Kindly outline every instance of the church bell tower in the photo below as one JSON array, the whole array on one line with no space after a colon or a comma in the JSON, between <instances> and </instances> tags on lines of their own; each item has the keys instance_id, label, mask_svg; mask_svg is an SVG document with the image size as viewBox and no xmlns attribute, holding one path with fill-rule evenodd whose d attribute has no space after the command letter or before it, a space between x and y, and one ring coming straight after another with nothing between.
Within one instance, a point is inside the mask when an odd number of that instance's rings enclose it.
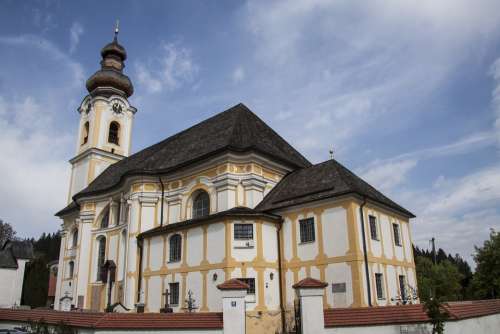
<instances>
[{"instance_id":1,"label":"church bell tower","mask_svg":"<svg viewBox=\"0 0 500 334\"><path fill-rule=\"evenodd\" d=\"M123 73L127 56L125 48L118 43L118 27L116 27L113 41L104 46L101 51L101 69L96 72L87 80L86 85L89 94L83 100L78 109L80 116L79 128L76 146L76 156L70 160L72 169L68 201L69 203L73 195L83 189L110 165L129 155L131 146L131 135L134 116L137 110L129 104L128 98L133 94L133 86L128 76Z\"/></svg>"}]
</instances>

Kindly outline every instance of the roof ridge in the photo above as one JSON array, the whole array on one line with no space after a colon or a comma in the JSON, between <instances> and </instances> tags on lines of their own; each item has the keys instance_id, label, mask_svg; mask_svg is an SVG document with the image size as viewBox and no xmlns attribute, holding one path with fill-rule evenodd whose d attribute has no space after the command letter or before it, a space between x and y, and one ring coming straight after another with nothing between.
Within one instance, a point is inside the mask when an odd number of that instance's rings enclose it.
<instances>
[{"instance_id":1,"label":"roof ridge","mask_svg":"<svg viewBox=\"0 0 500 334\"><path fill-rule=\"evenodd\" d=\"M211 116L210 117L192 125L189 127L176 133L172 134L172 135L157 142L149 146L144 148L141 150L129 156L122 160L120 161L124 161L129 159L144 151L152 149L160 144L162 144L168 141L178 137L192 129L198 126L200 126L208 122L217 117L219 117L222 115L230 112L237 107L243 104L241 103L238 104L233 106L223 111Z\"/></svg>"},{"instance_id":2,"label":"roof ridge","mask_svg":"<svg viewBox=\"0 0 500 334\"><path fill-rule=\"evenodd\" d=\"M249 110L244 104L240 103L233 107L235 110L239 111L233 121L233 128L230 136L229 137L229 143L227 143L231 146L232 145L235 138L235 136L236 130L240 123L239 121L243 114L242 110L243 111L249 111ZM243 109L240 108L244 107L243 108Z\"/></svg>"},{"instance_id":3,"label":"roof ridge","mask_svg":"<svg viewBox=\"0 0 500 334\"><path fill-rule=\"evenodd\" d=\"M309 164L309 165L305 167L309 167L312 166L311 162L306 158L294 147L287 142L289 141L286 140L277 132L255 113L242 103L240 103L243 108L251 115L264 125L265 127L271 131L271 133L284 143L288 144L294 152L300 156L303 160Z\"/></svg>"}]
</instances>

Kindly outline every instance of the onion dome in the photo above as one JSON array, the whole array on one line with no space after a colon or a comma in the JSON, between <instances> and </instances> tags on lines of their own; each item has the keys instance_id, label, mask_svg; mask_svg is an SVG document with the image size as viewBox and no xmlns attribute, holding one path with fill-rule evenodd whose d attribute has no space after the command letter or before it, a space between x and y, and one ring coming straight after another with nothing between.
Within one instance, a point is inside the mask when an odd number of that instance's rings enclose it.
<instances>
[{"instance_id":1,"label":"onion dome","mask_svg":"<svg viewBox=\"0 0 500 334\"><path fill-rule=\"evenodd\" d=\"M114 40L103 47L101 51L102 61L100 62L101 66L101 69L93 74L86 82L86 88L91 95L100 95L109 96L117 93L126 97L127 98L133 94L134 89L129 77L123 74L124 62L127 57L126 49L118 43L117 39L118 29L116 29Z\"/></svg>"}]
</instances>

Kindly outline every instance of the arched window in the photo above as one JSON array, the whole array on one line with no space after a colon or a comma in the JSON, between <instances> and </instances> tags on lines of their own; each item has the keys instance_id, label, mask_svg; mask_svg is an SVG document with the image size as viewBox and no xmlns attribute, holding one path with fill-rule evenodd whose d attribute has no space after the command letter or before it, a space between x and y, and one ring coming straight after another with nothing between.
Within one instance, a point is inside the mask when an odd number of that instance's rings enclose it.
<instances>
[{"instance_id":1,"label":"arched window","mask_svg":"<svg viewBox=\"0 0 500 334\"><path fill-rule=\"evenodd\" d=\"M83 138L82 145L86 144L88 142L89 130L89 123L88 121L84 124L83 133Z\"/></svg>"},{"instance_id":2,"label":"arched window","mask_svg":"<svg viewBox=\"0 0 500 334\"><path fill-rule=\"evenodd\" d=\"M170 238L170 252L169 261L172 262L176 262L181 260L181 259L182 237L178 234L176 234L171 237Z\"/></svg>"},{"instance_id":3,"label":"arched window","mask_svg":"<svg viewBox=\"0 0 500 334\"><path fill-rule=\"evenodd\" d=\"M101 279L102 266L103 266L105 262L106 242L106 237L102 237L98 239L98 243L97 272L97 280L100 281Z\"/></svg>"},{"instance_id":4,"label":"arched window","mask_svg":"<svg viewBox=\"0 0 500 334\"><path fill-rule=\"evenodd\" d=\"M100 225L101 228L107 228L109 225L109 218L110 220L109 213L109 208L107 208L101 220Z\"/></svg>"},{"instance_id":5,"label":"arched window","mask_svg":"<svg viewBox=\"0 0 500 334\"><path fill-rule=\"evenodd\" d=\"M70 261L68 265L68 278L73 278L74 272L74 262L72 261Z\"/></svg>"},{"instance_id":6,"label":"arched window","mask_svg":"<svg viewBox=\"0 0 500 334\"><path fill-rule=\"evenodd\" d=\"M195 218L203 217L208 215L210 210L210 201L208 193L204 191L199 191L199 192L195 194L193 201L193 206L192 217Z\"/></svg>"},{"instance_id":7,"label":"arched window","mask_svg":"<svg viewBox=\"0 0 500 334\"><path fill-rule=\"evenodd\" d=\"M77 247L78 239L78 230L79 229L75 228L72 235L72 248Z\"/></svg>"},{"instance_id":8,"label":"arched window","mask_svg":"<svg viewBox=\"0 0 500 334\"><path fill-rule=\"evenodd\" d=\"M120 126L118 122L114 121L112 122L111 122L109 127L108 142L111 143L118 145L119 145L119 134Z\"/></svg>"}]
</instances>

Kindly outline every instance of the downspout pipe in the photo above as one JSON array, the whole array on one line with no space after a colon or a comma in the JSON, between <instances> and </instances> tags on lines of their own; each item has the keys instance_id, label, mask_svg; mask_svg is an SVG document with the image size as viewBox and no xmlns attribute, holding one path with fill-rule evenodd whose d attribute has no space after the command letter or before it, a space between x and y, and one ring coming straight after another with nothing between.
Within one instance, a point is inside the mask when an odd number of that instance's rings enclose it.
<instances>
[{"instance_id":1,"label":"downspout pipe","mask_svg":"<svg viewBox=\"0 0 500 334\"><path fill-rule=\"evenodd\" d=\"M159 176L159 181L161 185L161 190L162 192L161 197L161 201L160 218L160 226L163 226L163 221L164 221L163 217L164 211L164 184L161 178L161 176Z\"/></svg>"},{"instance_id":2,"label":"downspout pipe","mask_svg":"<svg viewBox=\"0 0 500 334\"><path fill-rule=\"evenodd\" d=\"M137 246L139 250L139 261L138 274L138 278L137 287L138 285L137 292L137 303L141 302L142 276L142 272L143 252L143 239L138 237L137 242Z\"/></svg>"},{"instance_id":3,"label":"downspout pipe","mask_svg":"<svg viewBox=\"0 0 500 334\"><path fill-rule=\"evenodd\" d=\"M285 333L286 324L285 323L285 310L283 300L283 292L282 271L282 264L281 243L281 231L283 222L283 218L278 226L277 231L277 240L278 260L279 282L279 289L280 303L281 317L282 329L282 333Z\"/></svg>"},{"instance_id":4,"label":"downspout pipe","mask_svg":"<svg viewBox=\"0 0 500 334\"><path fill-rule=\"evenodd\" d=\"M359 210L360 214L361 227L362 237L362 242L364 259L365 269L365 273L367 289L368 305L370 307L372 306L371 293L370 277L369 270L368 259L366 243L366 236L365 229L364 214L363 209L366 204L366 197L364 197L363 202L360 206Z\"/></svg>"}]
</instances>

